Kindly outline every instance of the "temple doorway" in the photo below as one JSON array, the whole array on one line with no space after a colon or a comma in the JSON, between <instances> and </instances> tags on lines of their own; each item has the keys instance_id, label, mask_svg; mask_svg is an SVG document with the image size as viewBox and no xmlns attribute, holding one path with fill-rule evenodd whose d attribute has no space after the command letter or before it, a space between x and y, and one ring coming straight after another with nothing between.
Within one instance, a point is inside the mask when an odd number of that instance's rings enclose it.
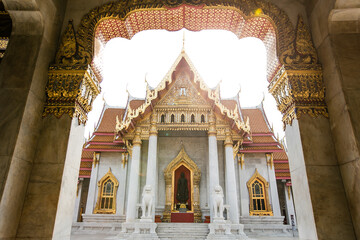
<instances>
[{"instance_id":1,"label":"temple doorway","mask_svg":"<svg viewBox=\"0 0 360 240\"><path fill-rule=\"evenodd\" d=\"M184 147L182 147L179 153L168 165L164 171L166 188L166 201L165 210L163 214L163 222L202 222L199 200L200 196L199 187L201 172L196 163L186 154Z\"/></svg>"}]
</instances>

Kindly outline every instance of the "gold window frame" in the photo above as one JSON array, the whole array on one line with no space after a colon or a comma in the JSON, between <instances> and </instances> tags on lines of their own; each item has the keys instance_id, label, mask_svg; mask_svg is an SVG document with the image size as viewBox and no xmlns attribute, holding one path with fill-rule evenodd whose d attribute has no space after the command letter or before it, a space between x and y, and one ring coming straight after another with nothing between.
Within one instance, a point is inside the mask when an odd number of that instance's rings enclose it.
<instances>
[{"instance_id":1,"label":"gold window frame","mask_svg":"<svg viewBox=\"0 0 360 240\"><path fill-rule=\"evenodd\" d=\"M255 173L253 175L249 180L247 183L247 185L249 193L250 204L249 215L252 216L273 216L273 212L270 205L269 198L269 184L265 179L265 178L260 175L257 169L255 169ZM252 187L253 183L257 180L262 184L264 193L265 210L254 210L254 206L253 201L254 197L253 196Z\"/></svg>"},{"instance_id":2,"label":"gold window frame","mask_svg":"<svg viewBox=\"0 0 360 240\"><path fill-rule=\"evenodd\" d=\"M100 180L97 184L98 188L98 193L97 202L95 206L94 213L95 214L115 214L116 212L116 201L117 189L119 185L118 181L112 173L111 170L111 168L109 168L109 170ZM102 209L101 206L101 201L103 197L103 191L104 183L105 183L110 179L114 184L112 200L113 199L110 209Z\"/></svg>"}]
</instances>

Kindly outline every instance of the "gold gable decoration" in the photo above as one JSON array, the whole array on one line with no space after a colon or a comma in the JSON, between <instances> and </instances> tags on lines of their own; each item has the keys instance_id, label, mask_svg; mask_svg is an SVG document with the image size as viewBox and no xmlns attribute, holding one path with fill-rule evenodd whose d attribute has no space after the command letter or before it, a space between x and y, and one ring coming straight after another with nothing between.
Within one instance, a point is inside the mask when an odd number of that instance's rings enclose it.
<instances>
[{"instance_id":1,"label":"gold gable decoration","mask_svg":"<svg viewBox=\"0 0 360 240\"><path fill-rule=\"evenodd\" d=\"M239 110L237 106L234 107L234 109L229 109L222 104L220 97L220 91L217 87L214 91L208 87L198 73L188 56L185 52L181 52L177 59L169 71L163 79L155 89L151 89L147 86L146 95L146 100L142 105L135 109L131 109L129 105L127 107L127 113L124 120L117 121L116 127L116 131L119 132L128 128L132 124L134 119L145 113L146 109L152 105L152 101L158 97L160 91L164 90L166 86L170 84L174 81L172 78L172 74L182 58L184 58L189 65L191 70L194 72L194 83L199 85L201 90L205 91L207 93L207 97L214 102L214 105L219 109L221 114L226 116L230 119L234 121L236 127L245 134L250 134L250 127L249 122L243 122L239 115Z\"/></svg>"}]
</instances>

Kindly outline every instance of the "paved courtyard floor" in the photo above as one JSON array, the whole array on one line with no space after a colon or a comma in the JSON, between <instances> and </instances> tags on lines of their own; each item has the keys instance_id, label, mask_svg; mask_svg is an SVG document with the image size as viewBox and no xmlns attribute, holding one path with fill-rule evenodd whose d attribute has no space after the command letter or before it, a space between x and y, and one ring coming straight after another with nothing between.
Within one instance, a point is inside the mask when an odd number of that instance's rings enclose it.
<instances>
[{"instance_id":1,"label":"paved courtyard floor","mask_svg":"<svg viewBox=\"0 0 360 240\"><path fill-rule=\"evenodd\" d=\"M75 234L71 236L71 240L108 240L112 239L117 235L111 234ZM299 240L299 238L295 237L259 237L253 238L255 237L249 237L249 240Z\"/></svg>"}]
</instances>

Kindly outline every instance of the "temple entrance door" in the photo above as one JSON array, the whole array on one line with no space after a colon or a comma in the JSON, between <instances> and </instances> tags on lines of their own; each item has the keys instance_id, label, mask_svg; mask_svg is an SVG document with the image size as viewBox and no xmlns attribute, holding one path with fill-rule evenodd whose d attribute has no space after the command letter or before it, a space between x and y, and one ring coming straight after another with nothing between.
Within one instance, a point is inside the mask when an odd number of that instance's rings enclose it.
<instances>
[{"instance_id":1,"label":"temple entrance door","mask_svg":"<svg viewBox=\"0 0 360 240\"><path fill-rule=\"evenodd\" d=\"M193 160L192 161L183 148L182 148L177 157L172 160L164 171L166 186L166 201L165 210L163 214L163 222L202 222L199 201L200 194L199 193L199 187L201 172Z\"/></svg>"}]
</instances>

